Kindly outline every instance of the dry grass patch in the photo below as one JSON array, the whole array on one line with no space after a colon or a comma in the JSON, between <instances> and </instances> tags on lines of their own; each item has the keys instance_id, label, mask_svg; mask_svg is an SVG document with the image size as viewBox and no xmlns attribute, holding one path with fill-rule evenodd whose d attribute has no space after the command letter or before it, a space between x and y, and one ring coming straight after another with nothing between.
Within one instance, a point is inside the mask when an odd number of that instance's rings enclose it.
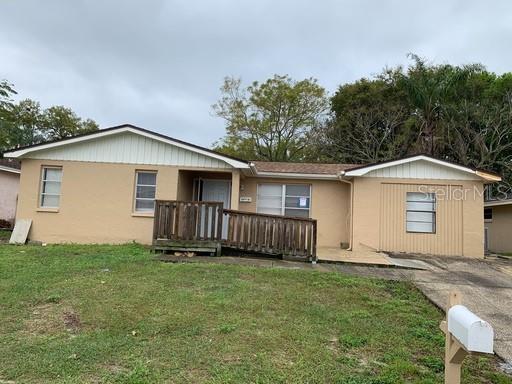
<instances>
[{"instance_id":1,"label":"dry grass patch","mask_svg":"<svg viewBox=\"0 0 512 384\"><path fill-rule=\"evenodd\" d=\"M77 333L81 327L79 316L73 309L68 306L58 303L49 302L35 306L29 313L28 317L23 321L24 325L20 333L25 336L29 335L36 336L52 336L67 333Z\"/></svg>"}]
</instances>

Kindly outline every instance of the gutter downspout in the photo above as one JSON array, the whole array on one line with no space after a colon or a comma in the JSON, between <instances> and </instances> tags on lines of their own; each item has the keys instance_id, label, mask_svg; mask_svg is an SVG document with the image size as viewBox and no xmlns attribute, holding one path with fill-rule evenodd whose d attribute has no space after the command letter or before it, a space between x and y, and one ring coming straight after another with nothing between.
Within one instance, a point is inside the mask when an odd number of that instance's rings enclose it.
<instances>
[{"instance_id":1,"label":"gutter downspout","mask_svg":"<svg viewBox=\"0 0 512 384\"><path fill-rule=\"evenodd\" d=\"M252 162L248 162L251 176L256 176L257 174L257 170L255 164Z\"/></svg>"},{"instance_id":2,"label":"gutter downspout","mask_svg":"<svg viewBox=\"0 0 512 384\"><path fill-rule=\"evenodd\" d=\"M349 231L349 244L348 251L352 251L353 235L353 206L354 186L353 181L350 181L343 178L344 174L343 170L338 176L339 181L346 183L350 185L350 197L349 216L350 220Z\"/></svg>"}]
</instances>

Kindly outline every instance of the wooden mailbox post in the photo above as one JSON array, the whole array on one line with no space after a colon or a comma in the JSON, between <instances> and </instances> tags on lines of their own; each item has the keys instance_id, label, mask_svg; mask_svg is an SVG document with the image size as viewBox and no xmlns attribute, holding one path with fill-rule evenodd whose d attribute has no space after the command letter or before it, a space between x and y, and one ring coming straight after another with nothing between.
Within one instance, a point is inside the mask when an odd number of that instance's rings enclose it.
<instances>
[{"instance_id":1,"label":"wooden mailbox post","mask_svg":"<svg viewBox=\"0 0 512 384\"><path fill-rule=\"evenodd\" d=\"M450 293L446 314L446 320L441 322L440 327L446 336L445 349L445 384L460 384L462 362L468 354L482 353L493 354L493 340L494 334L491 325L478 317L461 304L462 300L460 292L455 291Z\"/></svg>"}]
</instances>

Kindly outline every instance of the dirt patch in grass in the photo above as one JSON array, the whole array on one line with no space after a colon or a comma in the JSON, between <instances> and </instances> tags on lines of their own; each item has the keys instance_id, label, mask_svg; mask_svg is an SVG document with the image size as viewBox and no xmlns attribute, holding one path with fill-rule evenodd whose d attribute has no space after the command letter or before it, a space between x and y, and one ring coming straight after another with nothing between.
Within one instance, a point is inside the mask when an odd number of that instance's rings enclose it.
<instances>
[{"instance_id":1,"label":"dirt patch in grass","mask_svg":"<svg viewBox=\"0 0 512 384\"><path fill-rule=\"evenodd\" d=\"M63 321L68 331L71 332L75 333L79 331L81 327L81 324L80 319L78 314L72 311L64 311L63 316Z\"/></svg>"},{"instance_id":2,"label":"dirt patch in grass","mask_svg":"<svg viewBox=\"0 0 512 384\"><path fill-rule=\"evenodd\" d=\"M81 328L81 324L79 316L72 308L57 303L49 302L34 307L28 318L25 319L22 334L35 336L52 335L60 334L65 332L72 333L78 333Z\"/></svg>"}]
</instances>

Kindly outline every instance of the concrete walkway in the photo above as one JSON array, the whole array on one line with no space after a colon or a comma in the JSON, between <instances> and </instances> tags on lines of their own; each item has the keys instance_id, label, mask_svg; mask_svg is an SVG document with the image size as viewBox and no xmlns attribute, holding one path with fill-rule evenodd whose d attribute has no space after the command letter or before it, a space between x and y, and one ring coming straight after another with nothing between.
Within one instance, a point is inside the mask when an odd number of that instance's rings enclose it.
<instances>
[{"instance_id":1,"label":"concrete walkway","mask_svg":"<svg viewBox=\"0 0 512 384\"><path fill-rule=\"evenodd\" d=\"M463 304L493 326L495 334L495 352L508 363L512 364L512 266L509 261L498 259L476 260L464 258L422 258L435 268L429 271L416 271L412 273L414 283L427 297L440 307L445 308L448 295L450 291L455 289L461 291Z\"/></svg>"},{"instance_id":2,"label":"concrete walkway","mask_svg":"<svg viewBox=\"0 0 512 384\"><path fill-rule=\"evenodd\" d=\"M390 267L396 267L410 269L430 269L429 265L420 260L399 258L393 258L382 252L377 252L370 249L366 250L350 251L343 249L332 247L319 247L317 250L318 263L338 263L360 265L367 266Z\"/></svg>"},{"instance_id":3,"label":"concrete walkway","mask_svg":"<svg viewBox=\"0 0 512 384\"><path fill-rule=\"evenodd\" d=\"M345 249L330 247L319 247L317 250L317 255L319 262L332 262L349 263L382 266L391 266L393 264L387 255L383 253L370 250L364 251L349 251Z\"/></svg>"},{"instance_id":4,"label":"concrete walkway","mask_svg":"<svg viewBox=\"0 0 512 384\"><path fill-rule=\"evenodd\" d=\"M459 290L462 294L463 304L493 326L495 334L495 352L508 363L506 369L512 373L512 260L505 260L497 258L477 259L472 259L460 257L421 257L408 255L404 261L416 260L424 263L430 267L424 270L420 270L392 268L374 268L357 265L337 265L333 266L336 271L360 276L382 278L386 279L411 281L434 303L440 308L445 309L448 295L451 290ZM393 257L394 260L402 260L401 257Z\"/></svg>"}]
</instances>

